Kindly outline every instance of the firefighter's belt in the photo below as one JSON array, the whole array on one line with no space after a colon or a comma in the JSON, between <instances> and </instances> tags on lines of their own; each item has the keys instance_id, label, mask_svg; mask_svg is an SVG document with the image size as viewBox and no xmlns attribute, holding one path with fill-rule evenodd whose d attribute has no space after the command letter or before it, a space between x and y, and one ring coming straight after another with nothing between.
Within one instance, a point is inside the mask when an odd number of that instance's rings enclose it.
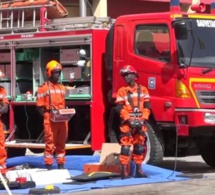
<instances>
[{"instance_id":1,"label":"firefighter's belt","mask_svg":"<svg viewBox=\"0 0 215 195\"><path fill-rule=\"evenodd\" d=\"M141 117L142 116L142 112L130 112L129 115L131 117Z\"/></svg>"},{"instance_id":2,"label":"firefighter's belt","mask_svg":"<svg viewBox=\"0 0 215 195\"><path fill-rule=\"evenodd\" d=\"M71 109L71 108L69 109L55 109L51 110L51 120L54 122L64 122L68 121L73 117L76 112L75 109Z\"/></svg>"}]
</instances>

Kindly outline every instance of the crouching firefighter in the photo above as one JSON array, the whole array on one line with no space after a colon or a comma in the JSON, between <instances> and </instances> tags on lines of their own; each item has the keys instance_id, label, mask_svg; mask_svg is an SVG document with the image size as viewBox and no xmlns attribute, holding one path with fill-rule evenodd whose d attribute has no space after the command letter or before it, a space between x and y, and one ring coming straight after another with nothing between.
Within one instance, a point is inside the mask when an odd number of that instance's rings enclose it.
<instances>
[{"instance_id":1,"label":"crouching firefighter","mask_svg":"<svg viewBox=\"0 0 215 195\"><path fill-rule=\"evenodd\" d=\"M117 104L116 109L119 113L122 120L120 128L121 134L120 139L121 151L120 156L120 160L122 171L121 173L123 178L129 178L128 169L131 154L130 153L130 149L133 144L132 160L136 163L136 168L135 177L140 178L148 176L143 173L141 166L145 158L147 150L146 143L147 139L146 134L147 128L145 122L148 118L150 114L150 97L147 88L137 83L136 80L140 77L134 67L128 65L123 67L120 71L121 76L123 77L128 86L120 88L117 93L116 104Z\"/></svg>"},{"instance_id":2,"label":"crouching firefighter","mask_svg":"<svg viewBox=\"0 0 215 195\"><path fill-rule=\"evenodd\" d=\"M62 70L62 66L57 61L53 60L46 65L46 74L48 77L48 81L38 88L37 95L37 106L39 113L43 116L44 120L44 128L45 144L44 159L46 167L48 170L52 169L53 160L53 156L55 152L58 169L64 169L65 159L65 145L67 140L68 134L68 122L54 122L52 119L52 115L56 110L61 109L65 109L66 105L65 104L65 100L66 88L62 84L58 82Z\"/></svg>"}]
</instances>

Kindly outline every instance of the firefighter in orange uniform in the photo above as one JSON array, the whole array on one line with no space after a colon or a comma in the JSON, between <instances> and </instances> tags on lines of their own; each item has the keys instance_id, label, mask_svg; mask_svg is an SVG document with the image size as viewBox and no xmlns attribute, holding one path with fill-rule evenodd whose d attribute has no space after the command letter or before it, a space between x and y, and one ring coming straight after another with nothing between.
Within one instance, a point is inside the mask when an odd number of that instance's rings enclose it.
<instances>
[{"instance_id":1,"label":"firefighter in orange uniform","mask_svg":"<svg viewBox=\"0 0 215 195\"><path fill-rule=\"evenodd\" d=\"M147 138L145 133L147 129L145 122L148 118L150 114L150 97L147 88L137 83L136 81L139 77L137 71L132 66L128 65L122 68L120 72L126 82L129 86L122 87L118 90L117 95L116 102L117 106L116 108L120 115L122 122L120 128L121 133L120 140L121 150L120 157L120 161L122 168L122 178L128 178L129 176L128 171L128 167L130 159L130 148L133 144L132 160L136 163L136 168L135 177L148 177L143 173L141 165L145 158L147 148L146 147L146 138Z\"/></svg>"},{"instance_id":2,"label":"firefighter in orange uniform","mask_svg":"<svg viewBox=\"0 0 215 195\"><path fill-rule=\"evenodd\" d=\"M7 168L6 167L7 154L5 146L5 138L4 127L3 123L0 118L0 171L2 171ZM6 97L6 89L5 91L4 87L0 86L0 117L3 114L8 112L9 102L7 98ZM3 74L0 74L0 78L2 75Z\"/></svg>"},{"instance_id":3,"label":"firefighter in orange uniform","mask_svg":"<svg viewBox=\"0 0 215 195\"><path fill-rule=\"evenodd\" d=\"M65 159L65 145L67 140L68 134L68 122L55 122L51 120L51 111L58 109L65 109L66 105L65 104L65 99L66 89L63 85L58 82L62 69L61 64L54 60L51 60L46 66L46 74L49 78L47 82L45 82L42 86L38 88L37 95L37 108L40 113L44 118L44 126L45 144L44 159L46 167L48 170L52 169L53 160L53 156L55 152L58 169L64 169Z\"/></svg>"}]
</instances>

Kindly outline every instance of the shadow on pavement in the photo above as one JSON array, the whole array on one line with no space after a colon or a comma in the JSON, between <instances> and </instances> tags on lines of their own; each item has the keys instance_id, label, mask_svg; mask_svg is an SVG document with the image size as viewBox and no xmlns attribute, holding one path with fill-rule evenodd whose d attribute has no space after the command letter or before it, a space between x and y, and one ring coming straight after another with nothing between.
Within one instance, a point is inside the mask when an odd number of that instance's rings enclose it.
<instances>
[{"instance_id":1,"label":"shadow on pavement","mask_svg":"<svg viewBox=\"0 0 215 195\"><path fill-rule=\"evenodd\" d=\"M177 171L182 172L185 174L191 173L200 174L211 173L215 173L215 168L213 168L209 167L206 163L197 161L191 161L179 160L178 158L176 162L175 159L171 159L173 160L164 160L159 166L159 167L168 169Z\"/></svg>"}]
</instances>

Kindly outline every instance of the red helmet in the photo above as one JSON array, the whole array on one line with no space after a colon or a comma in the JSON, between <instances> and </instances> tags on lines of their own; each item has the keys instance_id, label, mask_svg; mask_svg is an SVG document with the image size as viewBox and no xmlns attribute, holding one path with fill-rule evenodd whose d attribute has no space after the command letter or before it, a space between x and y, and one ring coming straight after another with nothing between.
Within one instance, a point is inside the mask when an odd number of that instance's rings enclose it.
<instances>
[{"instance_id":1,"label":"red helmet","mask_svg":"<svg viewBox=\"0 0 215 195\"><path fill-rule=\"evenodd\" d=\"M124 66L120 71L120 73L123 77L124 74L127 74L132 73L136 75L136 77L140 77L139 76L136 70L133 66L129 65Z\"/></svg>"}]
</instances>

